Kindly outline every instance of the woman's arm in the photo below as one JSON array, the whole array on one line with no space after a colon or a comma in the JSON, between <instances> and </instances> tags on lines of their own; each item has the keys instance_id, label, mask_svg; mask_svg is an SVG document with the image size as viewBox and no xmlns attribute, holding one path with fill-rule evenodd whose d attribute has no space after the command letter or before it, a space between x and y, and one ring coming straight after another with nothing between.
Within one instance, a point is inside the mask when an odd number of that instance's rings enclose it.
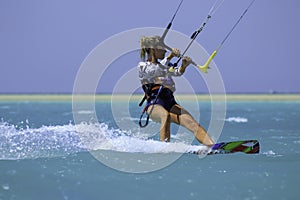
<instances>
[{"instance_id":1,"label":"woman's arm","mask_svg":"<svg viewBox=\"0 0 300 200\"><path fill-rule=\"evenodd\" d=\"M173 48L172 50L166 58L167 58L167 61L169 61L174 57L179 57L180 55L180 50L176 48Z\"/></svg>"}]
</instances>

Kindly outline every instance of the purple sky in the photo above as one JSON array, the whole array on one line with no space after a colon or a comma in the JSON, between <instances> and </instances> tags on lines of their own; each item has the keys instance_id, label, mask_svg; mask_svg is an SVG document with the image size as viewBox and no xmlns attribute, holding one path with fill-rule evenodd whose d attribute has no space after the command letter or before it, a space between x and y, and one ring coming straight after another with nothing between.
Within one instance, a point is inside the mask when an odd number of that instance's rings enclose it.
<instances>
[{"instance_id":1,"label":"purple sky","mask_svg":"<svg viewBox=\"0 0 300 200\"><path fill-rule=\"evenodd\" d=\"M77 71L89 52L101 42L113 35L133 28L152 27L165 27L169 22L179 2L174 0L155 0L149 1L133 0L129 1L111 0L107 1L85 0L28 0L24 1L10 0L1 0L0 5L0 63L1 67L0 80L0 93L71 93ZM271 91L286 92L300 92L300 68L297 60L300 43L300 21L300 0L257 0L237 27L214 59L222 75L227 92L259 92L267 93ZM198 36L197 41L210 53L217 47L248 5L251 0L225 0L223 4L208 23L202 33ZM215 0L185 0L173 23L172 29L190 36L202 23ZM121 59L125 66L135 66L139 58L137 53ZM99 92L109 92L116 79L111 79L112 83L102 87ZM201 77L194 77L191 70L187 70L186 76L192 83Z\"/></svg>"}]
</instances>

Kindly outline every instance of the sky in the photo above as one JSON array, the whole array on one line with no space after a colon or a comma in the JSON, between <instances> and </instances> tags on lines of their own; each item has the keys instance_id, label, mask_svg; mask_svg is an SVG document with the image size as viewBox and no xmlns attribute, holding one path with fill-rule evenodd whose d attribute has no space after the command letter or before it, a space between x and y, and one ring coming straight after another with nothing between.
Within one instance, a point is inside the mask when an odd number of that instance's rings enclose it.
<instances>
[{"instance_id":1,"label":"sky","mask_svg":"<svg viewBox=\"0 0 300 200\"><path fill-rule=\"evenodd\" d=\"M150 1L132 0L125 1L115 0L104 1L90 0L28 0L24 1L12 0L0 0L0 93L72 93L75 79L79 69L84 60L97 45L116 34L136 28L151 27L165 28L171 19L180 1L174 0L154 0ZM267 93L271 92L300 93L300 68L298 62L300 38L300 0L256 0L245 16L218 53L214 60L220 72L227 93ZM252 0L225 0L221 7L214 14L196 40L200 44L210 53L214 51ZM172 29L189 36L199 28L215 0L184 0L182 5L173 23ZM116 66L128 70L136 66L139 61L139 52L133 52L127 55L120 56L119 61L115 62ZM110 93L120 74L108 73L104 83L98 88L98 92ZM188 68L185 77L190 80L192 85L199 84L200 76L195 76L192 69ZM199 86L196 92L205 92L205 86ZM136 38L137 43L140 38Z\"/></svg>"}]
</instances>

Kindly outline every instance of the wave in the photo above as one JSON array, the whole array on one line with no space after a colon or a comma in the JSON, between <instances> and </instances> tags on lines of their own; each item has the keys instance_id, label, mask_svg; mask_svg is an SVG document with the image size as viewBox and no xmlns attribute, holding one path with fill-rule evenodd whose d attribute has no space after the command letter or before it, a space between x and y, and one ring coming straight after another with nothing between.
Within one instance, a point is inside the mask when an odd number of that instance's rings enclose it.
<instances>
[{"instance_id":1,"label":"wave","mask_svg":"<svg viewBox=\"0 0 300 200\"><path fill-rule=\"evenodd\" d=\"M0 160L36 159L34 158L65 156L75 153L97 150L109 150L123 152L163 153L180 153L193 152L201 149L205 150L208 147L187 144L183 142L166 143L143 137L138 137L135 132L134 137L131 132L117 129L109 128L107 124L103 123L92 124L84 123L76 125L72 124L49 126L43 126L39 128L32 128L28 127L24 129L7 123L8 122L0 122Z\"/></svg>"},{"instance_id":2,"label":"wave","mask_svg":"<svg viewBox=\"0 0 300 200\"><path fill-rule=\"evenodd\" d=\"M248 119L247 118L239 117L230 117L226 119L225 120L225 121L230 122L243 123L247 123L248 121Z\"/></svg>"}]
</instances>

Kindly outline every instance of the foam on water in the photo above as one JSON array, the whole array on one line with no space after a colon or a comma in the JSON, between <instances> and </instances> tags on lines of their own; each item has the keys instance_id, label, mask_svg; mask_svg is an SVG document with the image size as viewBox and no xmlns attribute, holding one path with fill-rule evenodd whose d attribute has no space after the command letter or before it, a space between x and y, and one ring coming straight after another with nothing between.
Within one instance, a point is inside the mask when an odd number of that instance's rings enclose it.
<instances>
[{"instance_id":1,"label":"foam on water","mask_svg":"<svg viewBox=\"0 0 300 200\"><path fill-rule=\"evenodd\" d=\"M230 122L243 123L247 123L248 121L248 119L247 118L239 117L230 117L226 119L225 120L225 121Z\"/></svg>"},{"instance_id":2,"label":"foam on water","mask_svg":"<svg viewBox=\"0 0 300 200\"><path fill-rule=\"evenodd\" d=\"M129 132L110 128L105 123L93 124L82 123L78 125L70 124L65 125L45 126L38 128L31 128L27 126L26 128L19 128L6 122L0 122L0 160L33 159L43 157L65 156L77 152L97 150L108 150L124 152L163 153L181 153L194 151L207 148L205 147L186 144L183 142L167 143L145 138L141 138L134 136Z\"/></svg>"}]
</instances>

